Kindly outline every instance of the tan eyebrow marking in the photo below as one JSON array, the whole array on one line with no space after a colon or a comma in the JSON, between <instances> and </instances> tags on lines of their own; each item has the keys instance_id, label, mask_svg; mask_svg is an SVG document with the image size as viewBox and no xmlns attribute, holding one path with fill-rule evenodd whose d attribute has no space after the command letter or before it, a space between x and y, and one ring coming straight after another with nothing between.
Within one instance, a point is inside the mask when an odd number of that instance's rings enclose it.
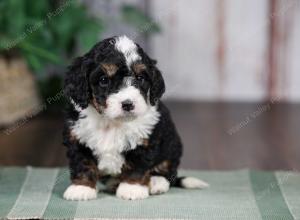
<instances>
[{"instance_id":1,"label":"tan eyebrow marking","mask_svg":"<svg viewBox=\"0 0 300 220\"><path fill-rule=\"evenodd\" d=\"M143 70L146 70L146 66L144 64L138 63L139 64L134 64L133 67L134 72L137 74L141 73Z\"/></svg>"},{"instance_id":2,"label":"tan eyebrow marking","mask_svg":"<svg viewBox=\"0 0 300 220\"><path fill-rule=\"evenodd\" d=\"M118 68L115 64L106 63L102 63L101 65L102 69L106 72L108 76L112 76L117 72Z\"/></svg>"}]
</instances>

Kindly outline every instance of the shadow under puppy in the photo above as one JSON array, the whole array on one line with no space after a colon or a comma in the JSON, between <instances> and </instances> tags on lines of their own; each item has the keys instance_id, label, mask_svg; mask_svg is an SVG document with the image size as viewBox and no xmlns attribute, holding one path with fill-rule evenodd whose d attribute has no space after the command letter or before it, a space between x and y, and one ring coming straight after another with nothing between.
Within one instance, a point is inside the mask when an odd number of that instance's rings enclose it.
<instances>
[{"instance_id":1,"label":"shadow under puppy","mask_svg":"<svg viewBox=\"0 0 300 220\"><path fill-rule=\"evenodd\" d=\"M177 186L187 188L198 188L207 187L206 183L192 177L177 177L177 171L182 153L182 145L168 110L159 99L165 91L165 85L161 73L156 66L156 62L147 56L141 47L125 36L106 39L98 43L85 55L76 59L67 71L65 81L65 93L69 99L64 130L64 144L67 148L72 183L65 191L64 198L68 200L85 200L94 199L98 196L96 186L98 179L106 184L109 191L116 193L117 197L129 200L143 199L152 194L159 194L167 192L170 186Z\"/></svg>"}]
</instances>

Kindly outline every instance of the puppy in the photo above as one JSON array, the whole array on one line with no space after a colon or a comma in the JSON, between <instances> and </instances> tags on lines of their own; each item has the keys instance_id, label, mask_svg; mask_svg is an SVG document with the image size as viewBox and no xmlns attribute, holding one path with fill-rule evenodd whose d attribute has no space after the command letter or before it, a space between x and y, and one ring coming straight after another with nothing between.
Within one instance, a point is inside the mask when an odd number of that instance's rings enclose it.
<instances>
[{"instance_id":1,"label":"puppy","mask_svg":"<svg viewBox=\"0 0 300 220\"><path fill-rule=\"evenodd\" d=\"M167 192L172 185L187 188L205 188L207 184L195 178L189 177L177 178L177 170L182 152L182 145L168 110L163 103L159 100L165 91L165 84L161 73L156 66L156 62L149 57L140 46L125 36L106 39L97 44L85 55L76 59L69 68L66 74L64 90L69 101L64 130L64 144L67 148L72 183L65 191L64 198L68 200L88 200L97 198L96 186L98 179L107 185L107 190L116 193L117 197L128 200L145 199L151 194L159 194Z\"/></svg>"}]
</instances>

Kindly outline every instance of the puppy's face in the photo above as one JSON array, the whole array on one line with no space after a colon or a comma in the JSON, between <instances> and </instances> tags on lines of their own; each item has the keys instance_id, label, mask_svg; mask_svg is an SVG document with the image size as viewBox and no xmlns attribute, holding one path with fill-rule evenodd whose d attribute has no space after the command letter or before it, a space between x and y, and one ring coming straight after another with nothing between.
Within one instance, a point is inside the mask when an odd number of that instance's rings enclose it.
<instances>
[{"instance_id":1,"label":"puppy's face","mask_svg":"<svg viewBox=\"0 0 300 220\"><path fill-rule=\"evenodd\" d=\"M71 99L82 108L86 108L88 104L92 104L99 113L110 119L124 119L129 120L144 114L148 110L151 105L155 105L157 101L161 96L165 89L164 82L160 72L156 67L154 61L149 58L141 48L132 41L126 37L122 36L104 40L95 46L90 52L80 59L77 59L67 74L65 85L66 93L69 94Z\"/></svg>"},{"instance_id":2,"label":"puppy's face","mask_svg":"<svg viewBox=\"0 0 300 220\"><path fill-rule=\"evenodd\" d=\"M100 63L99 67L90 74L89 80L93 99L92 98L92 103L99 113L103 114L111 119L119 118L122 119L124 118L129 119L144 114L150 106L149 97L149 92L151 83L146 65L139 61L133 63L129 66L118 61L110 60L105 63Z\"/></svg>"}]
</instances>

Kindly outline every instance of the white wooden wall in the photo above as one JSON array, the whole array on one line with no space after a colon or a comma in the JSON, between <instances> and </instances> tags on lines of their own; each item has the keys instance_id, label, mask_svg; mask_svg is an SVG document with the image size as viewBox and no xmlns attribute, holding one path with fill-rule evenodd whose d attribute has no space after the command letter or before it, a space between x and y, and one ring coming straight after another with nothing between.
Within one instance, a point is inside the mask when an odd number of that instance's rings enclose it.
<instances>
[{"instance_id":1,"label":"white wooden wall","mask_svg":"<svg viewBox=\"0 0 300 220\"><path fill-rule=\"evenodd\" d=\"M172 98L204 100L245 101L257 101L272 98L277 100L300 101L300 0L150 0L150 12L155 19L162 27L162 33L156 35L151 38L151 55L159 61L158 65L163 72L167 83L167 97Z\"/></svg>"}]
</instances>

